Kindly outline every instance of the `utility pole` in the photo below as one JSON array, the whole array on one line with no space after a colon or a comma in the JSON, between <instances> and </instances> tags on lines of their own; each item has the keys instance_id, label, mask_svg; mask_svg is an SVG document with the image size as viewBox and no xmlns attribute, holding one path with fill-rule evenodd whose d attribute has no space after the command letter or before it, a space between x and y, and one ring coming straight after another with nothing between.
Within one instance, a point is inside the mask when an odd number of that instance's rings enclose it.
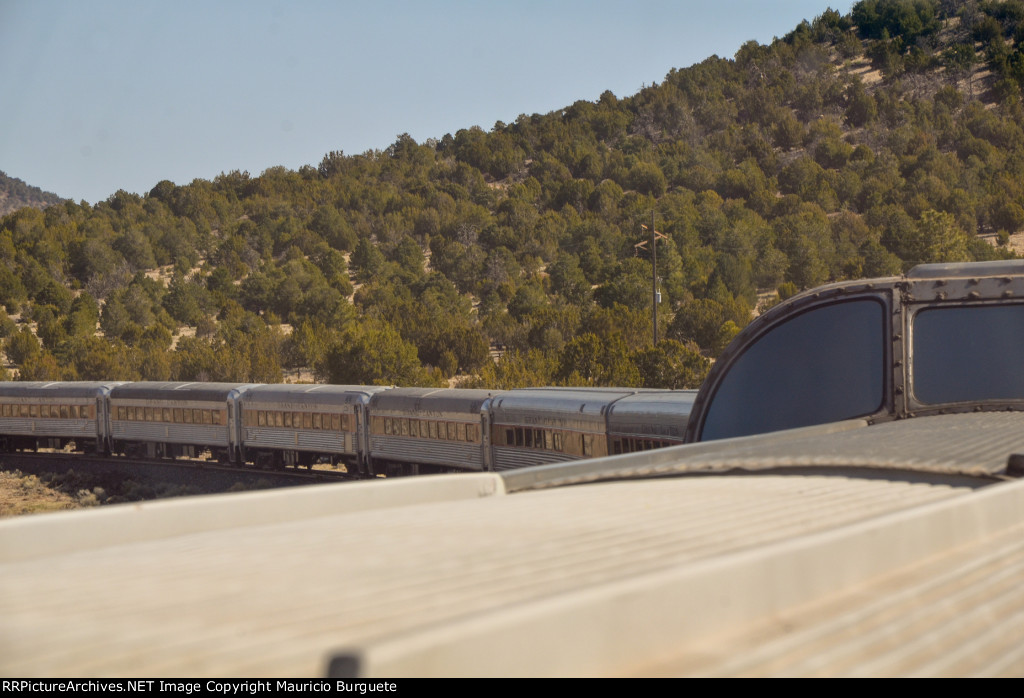
<instances>
[{"instance_id":1,"label":"utility pole","mask_svg":"<svg viewBox=\"0 0 1024 698\"><path fill-rule=\"evenodd\" d=\"M652 257L652 313L653 335L654 347L658 342L658 326L657 309L659 301L657 269L657 262L656 245L657 239L667 237L655 230L655 213L652 208L651 217L651 224L649 229L651 234L650 242ZM634 246L637 250L646 248L648 244L648 240L644 240ZM648 226L641 224L642 230L648 230Z\"/></svg>"},{"instance_id":2,"label":"utility pole","mask_svg":"<svg viewBox=\"0 0 1024 698\"><path fill-rule=\"evenodd\" d=\"M652 264L652 306L653 328L653 346L656 346L658 342L658 300L657 277L657 261L656 244L655 213L652 207L651 218L651 224L650 228L651 232Z\"/></svg>"}]
</instances>

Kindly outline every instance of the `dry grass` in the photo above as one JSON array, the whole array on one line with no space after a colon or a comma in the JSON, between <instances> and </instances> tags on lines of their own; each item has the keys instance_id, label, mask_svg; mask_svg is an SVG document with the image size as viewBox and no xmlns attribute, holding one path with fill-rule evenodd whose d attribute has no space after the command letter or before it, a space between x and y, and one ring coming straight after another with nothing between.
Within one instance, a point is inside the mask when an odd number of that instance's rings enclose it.
<instances>
[{"instance_id":1,"label":"dry grass","mask_svg":"<svg viewBox=\"0 0 1024 698\"><path fill-rule=\"evenodd\" d=\"M26 475L18 471L0 471L0 518L62 510L74 509L91 504L95 497L91 492L86 492L86 502L81 501L81 497L75 497L45 484L36 475Z\"/></svg>"}]
</instances>

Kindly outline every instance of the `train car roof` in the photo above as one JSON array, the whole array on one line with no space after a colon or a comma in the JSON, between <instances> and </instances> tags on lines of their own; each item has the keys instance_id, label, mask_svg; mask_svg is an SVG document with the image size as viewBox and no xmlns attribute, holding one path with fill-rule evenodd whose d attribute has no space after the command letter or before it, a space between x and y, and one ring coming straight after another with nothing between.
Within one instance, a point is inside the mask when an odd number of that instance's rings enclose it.
<instances>
[{"instance_id":1,"label":"train car roof","mask_svg":"<svg viewBox=\"0 0 1024 698\"><path fill-rule=\"evenodd\" d=\"M321 384L262 384L247 388L243 394L243 400L286 400L311 405L333 405L350 404L354 402L364 402L375 393L390 389L382 386L337 385Z\"/></svg>"},{"instance_id":2,"label":"train car roof","mask_svg":"<svg viewBox=\"0 0 1024 698\"><path fill-rule=\"evenodd\" d=\"M526 388L506 391L495 397L492 403L492 408L496 420L524 413L541 413L567 415L578 417L597 417L605 414L609 406L619 400L637 393L637 389L625 388L587 388L583 389L567 388L563 389Z\"/></svg>"},{"instance_id":3,"label":"train car roof","mask_svg":"<svg viewBox=\"0 0 1024 698\"><path fill-rule=\"evenodd\" d=\"M410 412L431 411L478 413L487 401L495 395L493 391L472 389L418 388L396 388L376 393L371 397L370 404L371 409L397 410Z\"/></svg>"},{"instance_id":4,"label":"train car roof","mask_svg":"<svg viewBox=\"0 0 1024 698\"><path fill-rule=\"evenodd\" d=\"M237 383L199 382L134 382L120 385L111 390L111 399L148 399L157 400L162 399L224 402L233 391L237 391L253 384Z\"/></svg>"},{"instance_id":5,"label":"train car roof","mask_svg":"<svg viewBox=\"0 0 1024 698\"><path fill-rule=\"evenodd\" d=\"M72 397L93 397L101 395L121 383L115 381L101 382L64 382L57 381L53 382L0 382L0 397L34 397L55 398L59 392L60 396Z\"/></svg>"},{"instance_id":6,"label":"train car roof","mask_svg":"<svg viewBox=\"0 0 1024 698\"><path fill-rule=\"evenodd\" d=\"M671 436L680 440L684 437L688 418L692 410L697 390L674 390L676 391L644 392L624 397L612 404L607 419L609 434L653 436Z\"/></svg>"}]
</instances>

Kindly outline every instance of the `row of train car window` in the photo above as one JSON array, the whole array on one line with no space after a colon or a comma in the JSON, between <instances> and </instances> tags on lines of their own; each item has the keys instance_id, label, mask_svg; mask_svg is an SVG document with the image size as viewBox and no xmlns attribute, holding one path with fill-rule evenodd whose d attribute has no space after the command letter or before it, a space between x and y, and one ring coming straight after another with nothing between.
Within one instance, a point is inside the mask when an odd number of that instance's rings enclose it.
<instances>
[{"instance_id":1,"label":"row of train car window","mask_svg":"<svg viewBox=\"0 0 1024 698\"><path fill-rule=\"evenodd\" d=\"M671 446L680 445L681 441L676 441L656 439L628 437L614 437L611 439L612 455L632 453L656 449Z\"/></svg>"},{"instance_id":2,"label":"row of train car window","mask_svg":"<svg viewBox=\"0 0 1024 698\"><path fill-rule=\"evenodd\" d=\"M62 419L95 419L95 406L91 405L47 404L5 404L0 405L0 417L16 417Z\"/></svg>"},{"instance_id":3,"label":"row of train car window","mask_svg":"<svg viewBox=\"0 0 1024 698\"><path fill-rule=\"evenodd\" d=\"M303 429L345 431L354 431L353 422L354 415L282 411L248 410L242 413L244 426L277 427Z\"/></svg>"},{"instance_id":4,"label":"row of train car window","mask_svg":"<svg viewBox=\"0 0 1024 698\"><path fill-rule=\"evenodd\" d=\"M371 421L371 433L377 435L409 436L414 438L418 438L475 443L480 443L480 425L471 423L416 419L414 418L373 417Z\"/></svg>"},{"instance_id":5,"label":"row of train car window","mask_svg":"<svg viewBox=\"0 0 1024 698\"><path fill-rule=\"evenodd\" d=\"M494 437L497 446L511 446L545 450L589 457L594 456L594 435L538 428L518 427L496 427Z\"/></svg>"},{"instance_id":6,"label":"row of train car window","mask_svg":"<svg viewBox=\"0 0 1024 698\"><path fill-rule=\"evenodd\" d=\"M226 415L224 410L217 410L193 408L170 408L131 406L117 406L116 411L116 419L123 421L156 422L183 424L216 425L226 425Z\"/></svg>"}]
</instances>

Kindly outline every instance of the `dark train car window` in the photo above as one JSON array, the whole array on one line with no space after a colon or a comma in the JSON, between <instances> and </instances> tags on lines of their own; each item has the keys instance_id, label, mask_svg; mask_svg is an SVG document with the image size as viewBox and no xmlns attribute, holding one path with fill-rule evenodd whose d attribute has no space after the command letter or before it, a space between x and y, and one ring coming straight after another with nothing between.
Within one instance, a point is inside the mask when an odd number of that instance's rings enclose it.
<instances>
[{"instance_id":1,"label":"dark train car window","mask_svg":"<svg viewBox=\"0 0 1024 698\"><path fill-rule=\"evenodd\" d=\"M913 323L912 375L914 395L920 402L932 404L987 400L1024 399L1024 305L988 306L937 308L923 310L915 315Z\"/></svg>"},{"instance_id":2,"label":"dark train car window","mask_svg":"<svg viewBox=\"0 0 1024 698\"><path fill-rule=\"evenodd\" d=\"M830 422L872 414L883 406L885 386L886 311L882 301L864 299L818 307L785 321L761 337L741 354L729 369L712 398L703 427L700 440L710 440L755 434Z\"/></svg>"}]
</instances>

